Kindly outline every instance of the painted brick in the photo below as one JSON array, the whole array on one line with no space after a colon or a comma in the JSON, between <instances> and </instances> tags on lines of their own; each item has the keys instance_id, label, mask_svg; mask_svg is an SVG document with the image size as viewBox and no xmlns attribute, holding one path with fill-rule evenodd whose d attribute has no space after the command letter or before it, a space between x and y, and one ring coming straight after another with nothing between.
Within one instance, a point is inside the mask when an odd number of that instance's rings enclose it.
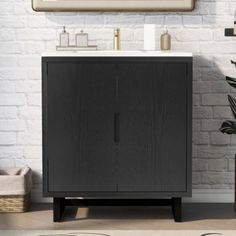
<instances>
[{"instance_id":1,"label":"painted brick","mask_svg":"<svg viewBox=\"0 0 236 236\"><path fill-rule=\"evenodd\" d=\"M41 104L41 98L42 100L41 95L41 93L31 93L33 94L28 94L27 97L27 101L28 105L33 106L40 106Z\"/></svg>"},{"instance_id":2,"label":"painted brick","mask_svg":"<svg viewBox=\"0 0 236 236\"><path fill-rule=\"evenodd\" d=\"M42 169L41 164L42 153L41 146L41 53L48 51L55 51L55 47L58 43L59 34L65 24L70 35L70 44L74 43L75 34L82 29L89 33L89 43L98 45L98 50L111 50L113 46L113 30L116 26L121 28L122 50L143 50L143 23L156 23L156 45L159 50L159 40L165 23L172 37L172 49L194 52L193 87L193 188L198 189L209 188L216 189L229 189L233 187L234 156L236 152L236 140L235 136L222 135L217 129L225 119L233 119L227 100L227 93L234 95L235 89L230 88L225 81L225 75L236 76L236 68L230 63L231 59L236 60L236 49L234 39L224 37L224 27L232 25L236 0L228 1L224 0L216 1L204 0L196 2L196 9L192 12L173 13L155 12L128 13L112 12L90 12L78 13L74 12L48 13L32 12L30 0L15 0L12 5L6 0L1 0L0 5L0 135L0 166L30 165L34 171L33 177L35 184L33 188L34 193L41 194Z\"/></svg>"},{"instance_id":3,"label":"painted brick","mask_svg":"<svg viewBox=\"0 0 236 236\"><path fill-rule=\"evenodd\" d=\"M234 157L235 153L235 147L219 146L213 146L215 147L207 146L202 146L198 145L200 146L195 146L195 148L196 156L199 158L206 158L211 159L211 158L215 159L224 158L230 158Z\"/></svg>"},{"instance_id":4,"label":"painted brick","mask_svg":"<svg viewBox=\"0 0 236 236\"><path fill-rule=\"evenodd\" d=\"M199 27L200 24L201 26L202 20L202 16L194 16L190 15L192 16L183 16L183 25L187 26L186 25L189 27L189 26L194 27Z\"/></svg>"},{"instance_id":5,"label":"painted brick","mask_svg":"<svg viewBox=\"0 0 236 236\"><path fill-rule=\"evenodd\" d=\"M213 111L211 107L193 107L193 118L212 118L213 114Z\"/></svg>"},{"instance_id":6,"label":"painted brick","mask_svg":"<svg viewBox=\"0 0 236 236\"><path fill-rule=\"evenodd\" d=\"M27 131L23 132L18 132L17 135L17 144L20 145L42 145L42 140L41 135L42 137L41 133L37 132L32 132ZM1 139L0 142L1 144Z\"/></svg>"},{"instance_id":7,"label":"painted brick","mask_svg":"<svg viewBox=\"0 0 236 236\"><path fill-rule=\"evenodd\" d=\"M201 173L197 172L193 172L192 177L192 183L195 184L201 183L202 181Z\"/></svg>"},{"instance_id":8,"label":"painted brick","mask_svg":"<svg viewBox=\"0 0 236 236\"><path fill-rule=\"evenodd\" d=\"M37 55L38 56L34 55L22 55L24 56L19 56L18 58L18 62L20 66L28 67L39 66L41 65L41 60L39 56Z\"/></svg>"},{"instance_id":9,"label":"painted brick","mask_svg":"<svg viewBox=\"0 0 236 236\"><path fill-rule=\"evenodd\" d=\"M228 170L227 169L227 160L225 159L212 159L208 161L208 167L209 171L217 171L219 172Z\"/></svg>"},{"instance_id":10,"label":"painted brick","mask_svg":"<svg viewBox=\"0 0 236 236\"><path fill-rule=\"evenodd\" d=\"M27 69L25 68L15 66L13 66L17 64L17 58L13 57L2 57L2 59L0 55L0 78L0 79L7 80L11 80L26 79L27 77ZM4 61L1 62L1 60L2 60ZM4 68L2 67L7 66ZM1 64L2 63L2 66Z\"/></svg>"},{"instance_id":11,"label":"painted brick","mask_svg":"<svg viewBox=\"0 0 236 236\"><path fill-rule=\"evenodd\" d=\"M12 132L1 132L0 130L0 145L12 145L16 144L16 133Z\"/></svg>"},{"instance_id":12,"label":"painted brick","mask_svg":"<svg viewBox=\"0 0 236 236\"><path fill-rule=\"evenodd\" d=\"M26 98L24 94L14 94L8 93L10 94L5 93L4 94L0 94L0 107L1 105L4 106L8 106L12 105L13 106L17 106L26 104Z\"/></svg>"},{"instance_id":13,"label":"painted brick","mask_svg":"<svg viewBox=\"0 0 236 236\"><path fill-rule=\"evenodd\" d=\"M226 145L230 143L230 136L225 134L223 134L218 131L219 132L212 132L211 135L211 144L216 145Z\"/></svg>"},{"instance_id":14,"label":"painted brick","mask_svg":"<svg viewBox=\"0 0 236 236\"><path fill-rule=\"evenodd\" d=\"M195 94L193 94L193 97L192 102L194 106L200 106L201 100L200 96Z\"/></svg>"},{"instance_id":15,"label":"painted brick","mask_svg":"<svg viewBox=\"0 0 236 236\"><path fill-rule=\"evenodd\" d=\"M37 29L20 29L16 31L16 36L18 40L34 40L38 41L47 40L52 40L56 38L56 31L51 29L45 29L41 30Z\"/></svg>"},{"instance_id":16,"label":"painted brick","mask_svg":"<svg viewBox=\"0 0 236 236\"><path fill-rule=\"evenodd\" d=\"M24 146L23 152L24 158L29 159L41 159L42 157L42 147L40 146L26 146L25 148Z\"/></svg>"},{"instance_id":17,"label":"painted brick","mask_svg":"<svg viewBox=\"0 0 236 236\"><path fill-rule=\"evenodd\" d=\"M193 159L193 171L207 171L208 169L208 160L206 159Z\"/></svg>"},{"instance_id":18,"label":"painted brick","mask_svg":"<svg viewBox=\"0 0 236 236\"><path fill-rule=\"evenodd\" d=\"M227 81L214 81L212 82L211 83L211 92L214 93L229 93L230 91L230 86L225 82Z\"/></svg>"},{"instance_id":19,"label":"painted brick","mask_svg":"<svg viewBox=\"0 0 236 236\"><path fill-rule=\"evenodd\" d=\"M228 162L228 171L232 172L235 171L235 159L229 159Z\"/></svg>"},{"instance_id":20,"label":"painted brick","mask_svg":"<svg viewBox=\"0 0 236 236\"><path fill-rule=\"evenodd\" d=\"M171 25L173 28L173 26L182 25L182 17L178 15L167 15L165 20L165 24L167 25Z\"/></svg>"},{"instance_id":21,"label":"painted brick","mask_svg":"<svg viewBox=\"0 0 236 236\"><path fill-rule=\"evenodd\" d=\"M193 132L193 143L196 144L202 145L203 144L208 144L209 142L209 134L206 132Z\"/></svg>"},{"instance_id":22,"label":"painted brick","mask_svg":"<svg viewBox=\"0 0 236 236\"><path fill-rule=\"evenodd\" d=\"M232 119L232 114L231 110L229 106L223 106L219 107L217 106L213 108L214 118Z\"/></svg>"},{"instance_id":23,"label":"painted brick","mask_svg":"<svg viewBox=\"0 0 236 236\"><path fill-rule=\"evenodd\" d=\"M23 53L23 46L22 44L17 42L18 43L12 42L0 42L0 50L2 54L16 54Z\"/></svg>"},{"instance_id":24,"label":"painted brick","mask_svg":"<svg viewBox=\"0 0 236 236\"><path fill-rule=\"evenodd\" d=\"M27 22L27 17L25 16L18 16L10 15L6 15L4 16L0 16L0 27L3 28L7 27L12 28L21 28L26 26Z\"/></svg>"},{"instance_id":25,"label":"painted brick","mask_svg":"<svg viewBox=\"0 0 236 236\"><path fill-rule=\"evenodd\" d=\"M205 172L207 173L202 173L202 183L204 183L212 185L217 184L228 184L233 183L234 175L230 172Z\"/></svg>"},{"instance_id":26,"label":"painted brick","mask_svg":"<svg viewBox=\"0 0 236 236\"><path fill-rule=\"evenodd\" d=\"M211 91L211 82L205 81L206 82L200 81L194 81L193 84L193 89L194 93L198 94L205 93L210 93Z\"/></svg>"},{"instance_id":27,"label":"painted brick","mask_svg":"<svg viewBox=\"0 0 236 236\"><path fill-rule=\"evenodd\" d=\"M8 106L10 107L6 106L0 106L0 118L10 119L15 118L17 118L17 109L16 107Z\"/></svg>"},{"instance_id":28,"label":"painted brick","mask_svg":"<svg viewBox=\"0 0 236 236\"><path fill-rule=\"evenodd\" d=\"M87 14L85 17L85 24L88 25L99 25L99 26L104 24L104 19L103 14L93 13L89 13L91 14Z\"/></svg>"},{"instance_id":29,"label":"painted brick","mask_svg":"<svg viewBox=\"0 0 236 236\"><path fill-rule=\"evenodd\" d=\"M192 124L192 130L195 132L200 132L201 128L201 120L197 119L193 119Z\"/></svg>"},{"instance_id":30,"label":"painted brick","mask_svg":"<svg viewBox=\"0 0 236 236\"><path fill-rule=\"evenodd\" d=\"M13 167L15 164L14 159L0 159L0 164L1 168L6 168Z\"/></svg>"},{"instance_id":31,"label":"painted brick","mask_svg":"<svg viewBox=\"0 0 236 236\"><path fill-rule=\"evenodd\" d=\"M12 81L0 81L0 93L4 93L15 92L15 83Z\"/></svg>"},{"instance_id":32,"label":"painted brick","mask_svg":"<svg viewBox=\"0 0 236 236\"><path fill-rule=\"evenodd\" d=\"M32 54L38 54L44 51L45 51L45 43L43 42L25 42L24 46L25 48L25 53Z\"/></svg>"},{"instance_id":33,"label":"painted brick","mask_svg":"<svg viewBox=\"0 0 236 236\"><path fill-rule=\"evenodd\" d=\"M39 107L31 106L23 106L19 108L19 117L23 119L27 119L32 120L37 119L41 119L41 113L42 113L40 108Z\"/></svg>"},{"instance_id":34,"label":"painted brick","mask_svg":"<svg viewBox=\"0 0 236 236\"><path fill-rule=\"evenodd\" d=\"M222 122L221 120L202 119L201 122L201 130L204 131L218 131L221 126Z\"/></svg>"},{"instance_id":35,"label":"painted brick","mask_svg":"<svg viewBox=\"0 0 236 236\"><path fill-rule=\"evenodd\" d=\"M153 14L154 15L148 14L150 15L145 15L145 19L144 19L146 24L154 24L158 26L156 27L160 27L164 25L165 17L163 15L159 15Z\"/></svg>"},{"instance_id":36,"label":"painted brick","mask_svg":"<svg viewBox=\"0 0 236 236\"><path fill-rule=\"evenodd\" d=\"M11 29L0 29L0 41L7 41L7 42L15 40L15 31Z\"/></svg>"},{"instance_id":37,"label":"painted brick","mask_svg":"<svg viewBox=\"0 0 236 236\"><path fill-rule=\"evenodd\" d=\"M23 155L23 151L22 147L16 146L0 146L0 158L3 159L12 159L19 158L19 159L24 157Z\"/></svg>"},{"instance_id":38,"label":"painted brick","mask_svg":"<svg viewBox=\"0 0 236 236\"><path fill-rule=\"evenodd\" d=\"M0 70L2 66L3 67L12 67L17 65L17 58L16 56L0 55Z\"/></svg>"},{"instance_id":39,"label":"painted brick","mask_svg":"<svg viewBox=\"0 0 236 236\"><path fill-rule=\"evenodd\" d=\"M3 131L22 131L26 129L26 124L24 120L8 119L9 120L5 119L0 119L0 132Z\"/></svg>"},{"instance_id":40,"label":"painted brick","mask_svg":"<svg viewBox=\"0 0 236 236\"><path fill-rule=\"evenodd\" d=\"M227 94L206 94L202 95L202 104L205 105L221 105L225 106L223 105L228 105L228 103Z\"/></svg>"},{"instance_id":41,"label":"painted brick","mask_svg":"<svg viewBox=\"0 0 236 236\"><path fill-rule=\"evenodd\" d=\"M37 80L32 80L30 81L26 80L28 81L23 81L15 82L16 90L16 92L37 92L35 93L41 92L41 81Z\"/></svg>"}]
</instances>

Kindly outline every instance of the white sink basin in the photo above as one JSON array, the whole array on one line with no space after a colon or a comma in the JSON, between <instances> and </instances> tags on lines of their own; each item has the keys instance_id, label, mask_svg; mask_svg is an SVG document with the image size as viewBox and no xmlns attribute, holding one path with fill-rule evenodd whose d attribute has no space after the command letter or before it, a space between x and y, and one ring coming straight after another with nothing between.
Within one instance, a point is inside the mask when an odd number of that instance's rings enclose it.
<instances>
[{"instance_id":1,"label":"white sink basin","mask_svg":"<svg viewBox=\"0 0 236 236\"><path fill-rule=\"evenodd\" d=\"M112 51L108 50L106 51L102 51L96 50L98 51L83 51L67 52L69 51L61 52L63 51L57 52L52 52L44 53L43 52L42 57L191 57L194 55L190 52L170 51L146 51L142 50L138 51L121 51L123 50L117 51Z\"/></svg>"}]
</instances>

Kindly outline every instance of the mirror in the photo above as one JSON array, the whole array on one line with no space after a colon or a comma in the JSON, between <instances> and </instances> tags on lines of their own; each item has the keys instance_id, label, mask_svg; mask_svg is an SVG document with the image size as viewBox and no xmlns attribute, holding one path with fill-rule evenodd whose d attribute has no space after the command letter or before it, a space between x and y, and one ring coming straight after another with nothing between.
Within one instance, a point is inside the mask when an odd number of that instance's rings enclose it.
<instances>
[{"instance_id":1,"label":"mirror","mask_svg":"<svg viewBox=\"0 0 236 236\"><path fill-rule=\"evenodd\" d=\"M190 11L194 9L195 0L32 0L32 8L36 11Z\"/></svg>"}]
</instances>

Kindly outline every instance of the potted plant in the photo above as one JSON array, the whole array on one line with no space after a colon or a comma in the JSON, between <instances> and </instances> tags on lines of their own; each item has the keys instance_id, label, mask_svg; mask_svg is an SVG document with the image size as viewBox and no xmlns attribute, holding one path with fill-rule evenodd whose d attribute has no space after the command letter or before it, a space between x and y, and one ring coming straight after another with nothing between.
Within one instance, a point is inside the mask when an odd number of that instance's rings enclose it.
<instances>
[{"instance_id":1,"label":"potted plant","mask_svg":"<svg viewBox=\"0 0 236 236\"><path fill-rule=\"evenodd\" d=\"M228 99L229 103L233 116L235 120L227 120L223 122L220 128L220 132L232 135L230 134L236 134L236 99L230 95L228 95ZM226 80L229 85L236 89L236 78L231 78L233 77L226 76ZM235 156L235 193L234 208L236 212L236 154ZM232 61L230 62L236 66L236 61Z\"/></svg>"}]
</instances>

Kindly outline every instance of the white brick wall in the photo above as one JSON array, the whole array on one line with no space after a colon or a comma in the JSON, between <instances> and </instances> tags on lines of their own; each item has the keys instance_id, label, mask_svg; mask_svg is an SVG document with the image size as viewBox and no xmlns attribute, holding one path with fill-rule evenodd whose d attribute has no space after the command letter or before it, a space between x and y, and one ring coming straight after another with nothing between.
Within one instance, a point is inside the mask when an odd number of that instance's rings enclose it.
<instances>
[{"instance_id":1,"label":"white brick wall","mask_svg":"<svg viewBox=\"0 0 236 236\"><path fill-rule=\"evenodd\" d=\"M74 34L82 29L88 32L91 44L98 44L99 49L112 49L113 27L120 27L122 34L122 48L128 50L143 49L143 23L155 23L157 27L157 34L160 35L164 24L168 25L173 41L173 50L185 50L194 52L193 127L193 189L217 189L221 190L232 189L233 185L234 157L236 150L236 137L232 137L219 133L218 128L224 119L232 118L226 97L228 92L236 92L228 87L224 81L224 74L236 76L236 69L230 63L230 59L236 60L236 42L234 38L224 38L224 28L232 26L234 19L233 15L236 8L236 0L197 0L196 8L193 12L175 13L104 13L100 12L86 13L36 13L31 10L31 0L1 0L0 9L0 166L13 166L27 164L34 169L34 193L41 193L41 160L42 156L41 145L41 86L40 53L50 50L54 50L58 40L58 36L62 26L66 25L68 30L71 34L71 41L74 42ZM157 38L157 47L159 47L159 38Z\"/></svg>"}]
</instances>

